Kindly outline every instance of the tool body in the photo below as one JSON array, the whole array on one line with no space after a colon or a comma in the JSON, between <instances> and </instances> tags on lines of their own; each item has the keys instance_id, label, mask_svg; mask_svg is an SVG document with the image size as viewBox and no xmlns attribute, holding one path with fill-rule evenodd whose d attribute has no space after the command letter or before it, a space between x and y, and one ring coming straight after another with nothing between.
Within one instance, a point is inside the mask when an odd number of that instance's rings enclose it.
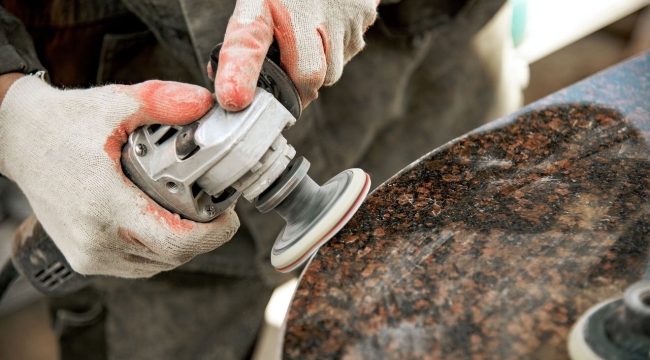
<instances>
[{"instance_id":1,"label":"tool body","mask_svg":"<svg viewBox=\"0 0 650 360\"><path fill-rule=\"evenodd\" d=\"M283 138L282 131L294 124L302 109L298 93L288 77L272 59L279 60L277 49L273 46L263 65L254 99L247 108L239 112L229 112L217 105L200 119L189 125L177 127L154 125L139 128L131 134L122 154L122 166L127 176L141 189L165 208L185 218L200 222L212 221L242 196L264 213L275 209L287 222L277 239L271 254L272 264L280 271L290 271L302 263L345 224L360 205L370 187L370 177L360 169L350 169L336 176L321 187L308 176L309 162L304 158L293 159L297 151ZM217 69L220 46L216 46L211 54L212 68Z\"/></svg>"},{"instance_id":2,"label":"tool body","mask_svg":"<svg viewBox=\"0 0 650 360\"><path fill-rule=\"evenodd\" d=\"M289 272L303 263L346 224L364 200L370 186L370 177L361 169L348 169L321 186L308 177L309 162L303 157L294 159L296 152L283 136L282 131L294 124L301 113L302 108L297 91L288 77L279 66L279 52L273 45L263 65L254 99L250 106L239 112L229 112L216 105L199 120L184 126L151 125L139 128L131 134L122 151L122 170L144 192L164 208L184 218L199 222L209 222L231 206L242 196L264 213L275 210L288 222L278 236L271 252L271 262L278 271ZM16 237L12 251L12 260L18 272L25 276L42 292L55 295L77 290L90 278L75 272L34 217L24 224ZM212 69L217 69L220 44L211 53Z\"/></svg>"}]
</instances>

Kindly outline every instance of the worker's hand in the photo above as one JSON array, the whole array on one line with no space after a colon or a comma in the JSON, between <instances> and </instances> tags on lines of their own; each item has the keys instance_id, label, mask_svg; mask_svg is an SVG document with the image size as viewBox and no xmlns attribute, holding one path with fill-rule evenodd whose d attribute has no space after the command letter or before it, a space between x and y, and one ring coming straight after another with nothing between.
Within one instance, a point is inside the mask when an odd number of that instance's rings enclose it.
<instances>
[{"instance_id":1,"label":"worker's hand","mask_svg":"<svg viewBox=\"0 0 650 360\"><path fill-rule=\"evenodd\" d=\"M36 76L24 76L11 86L0 107L0 173L16 182L25 193L36 215L74 270L82 274L97 274L124 277L147 277L182 264L198 254L215 249L230 239L239 226L238 218L231 208L210 223L204 224L184 220L157 205L126 178L121 170L120 155L129 133L144 124L185 124L202 116L212 105L211 95L206 89L196 86L171 82L151 81L131 86L112 85L85 90L60 90L50 86Z\"/></svg>"},{"instance_id":2,"label":"worker's hand","mask_svg":"<svg viewBox=\"0 0 650 360\"><path fill-rule=\"evenodd\" d=\"M251 103L263 61L270 45L275 37L279 45L281 57L281 66L287 73L296 86L304 107L317 98L319 88L324 85L332 85L340 78L345 64L364 47L363 33L375 20L378 0L238 0L232 17L229 22L220 55L216 78L208 63L208 74L215 79L215 90L218 103L227 110L240 111Z\"/></svg>"}]
</instances>

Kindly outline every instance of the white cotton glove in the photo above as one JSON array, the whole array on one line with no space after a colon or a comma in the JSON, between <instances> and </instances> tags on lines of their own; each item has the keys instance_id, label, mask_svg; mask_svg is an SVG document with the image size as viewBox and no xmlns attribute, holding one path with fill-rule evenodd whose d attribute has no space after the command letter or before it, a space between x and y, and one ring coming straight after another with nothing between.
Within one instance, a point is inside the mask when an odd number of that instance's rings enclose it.
<instances>
[{"instance_id":1,"label":"white cotton glove","mask_svg":"<svg viewBox=\"0 0 650 360\"><path fill-rule=\"evenodd\" d=\"M296 86L304 107L317 98L319 88L324 85L332 85L340 78L345 64L364 47L363 33L375 20L378 0L238 0L233 14L229 22L220 56L215 82L217 101L227 110L238 111L249 105L253 98L257 81L265 55L274 38L277 39L281 56L281 66L287 73ZM208 63L208 74L213 77L213 71Z\"/></svg>"},{"instance_id":2,"label":"white cotton glove","mask_svg":"<svg viewBox=\"0 0 650 360\"><path fill-rule=\"evenodd\" d=\"M186 262L196 255L213 250L230 239L239 226L238 218L231 208L210 223L205 224L184 220L157 205L125 177L121 170L120 153L129 133L144 124L184 124L199 118L212 106L211 93L197 86L172 82L150 81L130 86L111 85L84 90L60 90L50 86L36 76L25 76L12 85L0 107L0 173L16 182L26 195L37 217L75 271L85 275L98 274L132 278L150 276Z\"/></svg>"}]
</instances>

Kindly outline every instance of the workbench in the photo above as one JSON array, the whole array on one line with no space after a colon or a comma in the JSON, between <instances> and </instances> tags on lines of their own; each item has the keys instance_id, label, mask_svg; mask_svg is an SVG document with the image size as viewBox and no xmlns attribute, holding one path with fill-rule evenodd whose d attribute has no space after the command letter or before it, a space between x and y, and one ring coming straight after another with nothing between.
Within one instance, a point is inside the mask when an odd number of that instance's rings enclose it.
<instances>
[{"instance_id":1,"label":"workbench","mask_svg":"<svg viewBox=\"0 0 650 360\"><path fill-rule=\"evenodd\" d=\"M424 156L372 192L352 221L310 261L301 277L284 326L283 359L476 359L567 358L567 338L572 325L588 308L604 300L621 296L626 287L646 275L650 250L650 53L646 53L587 79L453 141Z\"/></svg>"}]
</instances>

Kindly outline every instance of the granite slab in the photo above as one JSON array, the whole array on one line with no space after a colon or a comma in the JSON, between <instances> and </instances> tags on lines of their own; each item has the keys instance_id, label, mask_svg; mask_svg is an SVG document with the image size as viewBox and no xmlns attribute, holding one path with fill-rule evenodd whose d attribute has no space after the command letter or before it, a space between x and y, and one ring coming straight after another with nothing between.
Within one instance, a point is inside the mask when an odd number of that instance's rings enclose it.
<instances>
[{"instance_id":1,"label":"granite slab","mask_svg":"<svg viewBox=\"0 0 650 360\"><path fill-rule=\"evenodd\" d=\"M608 298L619 297L627 286L646 275L650 251L650 53L646 53L576 84L434 150L377 188L370 196L349 224L313 258L303 273L285 322L283 359L567 359L566 339L572 325L587 308Z\"/></svg>"}]
</instances>

